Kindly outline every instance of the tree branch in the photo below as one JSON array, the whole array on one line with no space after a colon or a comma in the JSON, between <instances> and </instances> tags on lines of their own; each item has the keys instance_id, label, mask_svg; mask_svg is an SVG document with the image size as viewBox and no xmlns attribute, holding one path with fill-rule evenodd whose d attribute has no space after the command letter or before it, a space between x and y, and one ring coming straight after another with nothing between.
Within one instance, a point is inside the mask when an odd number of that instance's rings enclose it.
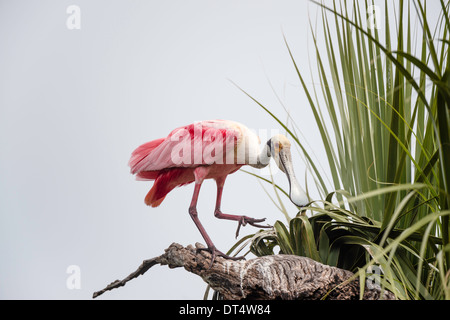
<instances>
[{"instance_id":1,"label":"tree branch","mask_svg":"<svg viewBox=\"0 0 450 320\"><path fill-rule=\"evenodd\" d=\"M198 252L192 245L184 247L174 242L161 256L143 261L139 268L123 280L116 280L103 289L94 293L93 299L107 291L124 286L129 281L142 275L155 265L167 265L171 268L183 267L188 271L199 276L227 300L253 299L257 300L261 299L268 300L276 299L297 300L327 299L334 300L340 300L359 299L359 279L351 279L354 274L346 270L324 265L309 258L291 255L277 255L260 257L249 260L228 260L218 256L210 269L210 253L205 251ZM389 300L396 299L391 292L384 291L378 286L366 281L363 299L370 300L384 299ZM203 248L202 244L196 244L196 248Z\"/></svg>"}]
</instances>

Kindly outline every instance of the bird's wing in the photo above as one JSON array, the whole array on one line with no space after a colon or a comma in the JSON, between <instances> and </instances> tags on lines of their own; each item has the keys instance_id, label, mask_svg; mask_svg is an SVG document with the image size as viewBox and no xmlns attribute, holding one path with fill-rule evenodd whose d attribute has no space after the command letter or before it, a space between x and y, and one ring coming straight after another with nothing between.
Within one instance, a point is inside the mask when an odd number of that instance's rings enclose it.
<instances>
[{"instance_id":1,"label":"bird's wing","mask_svg":"<svg viewBox=\"0 0 450 320\"><path fill-rule=\"evenodd\" d=\"M138 172L140 168L143 164L143 160L155 149L163 142L164 142L165 138L161 138L161 139L154 140L143 144L141 145L133 151L130 159L128 163L130 167L133 174Z\"/></svg>"},{"instance_id":2,"label":"bird's wing","mask_svg":"<svg viewBox=\"0 0 450 320\"><path fill-rule=\"evenodd\" d=\"M209 165L215 163L229 163L234 160L234 152L238 143L241 139L241 132L238 127L229 122L220 120L206 121L199 122L178 128L172 131L165 139L161 140L157 146L141 158L138 162L136 160L131 169L133 173L138 173L142 171L157 171L169 168L178 167L195 167L201 165ZM145 150L142 146L135 150L140 149Z\"/></svg>"}]
</instances>

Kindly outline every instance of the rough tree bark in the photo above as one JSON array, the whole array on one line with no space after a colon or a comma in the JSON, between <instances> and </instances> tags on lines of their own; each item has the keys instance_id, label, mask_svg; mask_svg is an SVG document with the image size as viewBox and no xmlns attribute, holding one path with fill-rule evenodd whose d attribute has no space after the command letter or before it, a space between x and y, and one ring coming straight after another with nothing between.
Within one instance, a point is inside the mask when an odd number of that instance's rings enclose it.
<instances>
[{"instance_id":1,"label":"rough tree bark","mask_svg":"<svg viewBox=\"0 0 450 320\"><path fill-rule=\"evenodd\" d=\"M123 286L129 281L143 274L156 264L166 265L170 268L184 267L188 271L199 276L215 290L221 293L224 299L231 300L250 299L261 300L283 299L290 300L308 300L319 299L342 300L359 299L360 293L359 279L349 271L321 264L309 258L290 255L279 255L259 257L251 260L241 260L235 261L217 257L210 269L210 253L205 251L198 251L191 245L185 247L174 242L162 255L149 260L145 260L138 269L123 280L116 280L102 290L94 293L93 298L97 297L107 291ZM377 285L366 281L363 299L368 300L384 299L389 300L396 299L391 292L384 291ZM196 244L196 248L203 248L202 244Z\"/></svg>"}]
</instances>

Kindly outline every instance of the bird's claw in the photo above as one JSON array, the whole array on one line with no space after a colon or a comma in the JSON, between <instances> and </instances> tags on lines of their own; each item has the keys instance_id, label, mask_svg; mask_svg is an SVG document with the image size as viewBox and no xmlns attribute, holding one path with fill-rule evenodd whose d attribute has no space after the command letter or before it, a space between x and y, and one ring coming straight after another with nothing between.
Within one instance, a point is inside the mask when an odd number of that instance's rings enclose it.
<instances>
[{"instance_id":1,"label":"bird's claw","mask_svg":"<svg viewBox=\"0 0 450 320\"><path fill-rule=\"evenodd\" d=\"M220 251L215 248L215 246L208 246L210 247L202 248L197 248L196 251L198 253L201 251L208 251L211 255L211 261L208 269L211 269L216 257L223 257L223 258L236 261L237 260L241 260L246 258L244 256L234 257L227 255Z\"/></svg>"},{"instance_id":2,"label":"bird's claw","mask_svg":"<svg viewBox=\"0 0 450 320\"><path fill-rule=\"evenodd\" d=\"M246 226L248 222L251 226L262 228L270 228L273 226L267 225L261 225L257 223L263 222L267 219L265 218L259 219L251 218L246 216L242 216L239 221L238 224L238 226L236 232L236 239L239 235L239 233L241 226Z\"/></svg>"}]
</instances>

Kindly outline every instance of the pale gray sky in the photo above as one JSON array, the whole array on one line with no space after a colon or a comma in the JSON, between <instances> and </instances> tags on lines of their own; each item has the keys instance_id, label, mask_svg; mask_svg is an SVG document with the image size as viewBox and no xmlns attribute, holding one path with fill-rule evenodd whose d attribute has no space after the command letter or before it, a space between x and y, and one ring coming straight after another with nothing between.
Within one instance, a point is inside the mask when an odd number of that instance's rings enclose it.
<instances>
[{"instance_id":1,"label":"pale gray sky","mask_svg":"<svg viewBox=\"0 0 450 320\"><path fill-rule=\"evenodd\" d=\"M200 120L227 119L238 121L253 129L282 130L275 122L228 80L233 81L282 117L287 117L268 83L269 79L286 106L298 120L305 138L320 159L323 155L315 125L283 40L285 34L297 60L310 85L308 49L312 53L308 19L315 21L317 6L306 1L229 0L129 1L24 1L0 0L0 257L0 299L90 299L93 293L116 279L125 277L145 259L160 255L173 241L185 245L204 241L187 213L194 186L179 188L170 193L159 208L149 208L143 202L152 182L136 182L126 166L131 152L142 143L165 136L174 128ZM201 279L182 270L156 266L145 275L114 291L104 294L100 299L201 299L206 287ZM284 219L254 178L239 171L229 177L225 186L223 200L223 212L266 218L270 224ZM198 209L200 219L218 248L226 252L235 242L236 222L214 219L215 183L207 180L202 188ZM66 8L76 4L81 10L81 29L68 30ZM67 268L72 265L79 266L81 289L67 289ZM294 165L299 181L303 183L306 168L299 155L294 151ZM276 173L277 182L286 187L286 177ZM252 233L255 229L247 225L240 235ZM286 201L291 216L296 215L295 207Z\"/></svg>"}]
</instances>

